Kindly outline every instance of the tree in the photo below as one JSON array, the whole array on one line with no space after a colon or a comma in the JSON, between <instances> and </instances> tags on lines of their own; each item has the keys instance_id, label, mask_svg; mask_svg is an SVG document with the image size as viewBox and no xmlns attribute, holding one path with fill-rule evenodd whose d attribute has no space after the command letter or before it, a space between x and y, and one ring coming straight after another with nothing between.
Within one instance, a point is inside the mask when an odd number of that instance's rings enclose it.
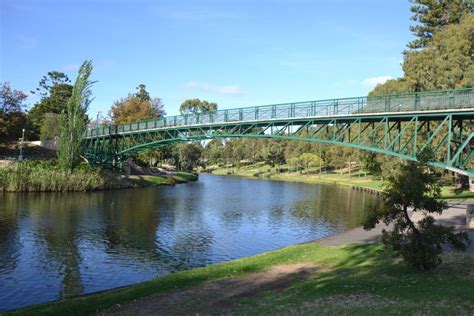
<instances>
[{"instance_id":1,"label":"tree","mask_svg":"<svg viewBox=\"0 0 474 316\"><path fill-rule=\"evenodd\" d=\"M12 89L9 83L7 82L0 84L0 143L6 144L13 141L17 141L22 135L22 129L27 127L28 123L26 115L22 112L27 95L21 91Z\"/></svg>"},{"instance_id":2,"label":"tree","mask_svg":"<svg viewBox=\"0 0 474 316\"><path fill-rule=\"evenodd\" d=\"M377 154L370 152L364 151L361 156L361 165L362 169L372 174L373 175L380 175L382 171L380 162L377 158Z\"/></svg>"},{"instance_id":3,"label":"tree","mask_svg":"<svg viewBox=\"0 0 474 316\"><path fill-rule=\"evenodd\" d=\"M39 82L39 87L37 87L35 91L31 91L32 94L38 94L42 96L42 98L46 97L51 93L51 89L57 85L60 84L66 84L70 83L70 80L67 75L62 72L56 71L50 71L44 76L42 78Z\"/></svg>"},{"instance_id":4,"label":"tree","mask_svg":"<svg viewBox=\"0 0 474 316\"><path fill-rule=\"evenodd\" d=\"M146 87L144 84L140 84L137 88L138 91L137 92L135 95L139 100L144 101L151 101L151 99L150 95L146 89Z\"/></svg>"},{"instance_id":5,"label":"tree","mask_svg":"<svg viewBox=\"0 0 474 316\"><path fill-rule=\"evenodd\" d=\"M60 115L53 113L46 113L43 119L40 129L40 140L44 141L47 140L52 140L59 136L60 132L59 129Z\"/></svg>"},{"instance_id":6,"label":"tree","mask_svg":"<svg viewBox=\"0 0 474 316\"><path fill-rule=\"evenodd\" d=\"M87 117L86 113L91 100L91 87L93 83L89 78L93 68L92 61L86 60L80 67L77 78L72 89L72 94L67 103L67 108L61 113L59 123L60 129L58 149L58 161L62 169L70 172L79 162L83 144L83 136L87 128Z\"/></svg>"},{"instance_id":7,"label":"tree","mask_svg":"<svg viewBox=\"0 0 474 316\"><path fill-rule=\"evenodd\" d=\"M217 110L218 105L216 104L218 103L209 102L205 100L201 101L201 100L197 98L195 99L190 99L186 100L180 105L180 109L179 110L181 114L184 114L200 112L208 112Z\"/></svg>"},{"instance_id":8,"label":"tree","mask_svg":"<svg viewBox=\"0 0 474 316\"><path fill-rule=\"evenodd\" d=\"M143 120L161 117L165 115L164 106L160 98L151 98L149 94L146 90L146 86L144 84L140 84L137 88L137 94L131 94L127 97L115 102L111 108L109 114L115 124L123 124Z\"/></svg>"},{"instance_id":9,"label":"tree","mask_svg":"<svg viewBox=\"0 0 474 316\"><path fill-rule=\"evenodd\" d=\"M310 167L314 167L319 166L321 162L321 158L318 156L314 154L310 153L303 153L300 159L302 164L305 169L307 174Z\"/></svg>"},{"instance_id":10,"label":"tree","mask_svg":"<svg viewBox=\"0 0 474 316\"><path fill-rule=\"evenodd\" d=\"M202 155L202 148L199 143L191 142L193 143L183 143L176 145L173 149L173 158L175 163L175 167L179 170L191 171L198 166Z\"/></svg>"},{"instance_id":11,"label":"tree","mask_svg":"<svg viewBox=\"0 0 474 316\"><path fill-rule=\"evenodd\" d=\"M459 24L454 24L447 26L441 31L435 33L431 41L427 47L420 51L413 51L405 53L403 68L407 82L414 90L419 91L434 89L445 89L471 87L474 86L474 15L470 14L465 16Z\"/></svg>"},{"instance_id":12,"label":"tree","mask_svg":"<svg viewBox=\"0 0 474 316\"><path fill-rule=\"evenodd\" d=\"M410 18L418 24L410 26L410 30L417 38L408 44L409 49L417 49L427 47L435 33L438 32L448 25L459 23L462 17L466 14L470 13L474 9L474 5L471 0L410 0L413 4L410 11L415 14Z\"/></svg>"},{"instance_id":13,"label":"tree","mask_svg":"<svg viewBox=\"0 0 474 316\"><path fill-rule=\"evenodd\" d=\"M378 84L373 90L369 92L368 96L371 97L388 94L397 93L412 92L413 88L409 85L408 81L403 78L398 78L400 79L394 79L388 80L384 83L382 84Z\"/></svg>"},{"instance_id":14,"label":"tree","mask_svg":"<svg viewBox=\"0 0 474 316\"><path fill-rule=\"evenodd\" d=\"M41 96L41 100L34 105L28 113L28 118L32 123L36 138L39 134L44 118L47 113L60 114L67 108L67 103L72 94L73 86L69 84L70 82L69 78L64 73L56 71L51 71L39 81L39 87L34 91L30 91Z\"/></svg>"},{"instance_id":15,"label":"tree","mask_svg":"<svg viewBox=\"0 0 474 316\"><path fill-rule=\"evenodd\" d=\"M372 212L364 225L364 229L371 229L381 221L387 225L392 224L394 228L390 231L382 230L382 240L384 245L392 249L408 263L417 269L424 270L432 269L441 263L442 244L449 244L454 250L465 250L469 242L468 235L464 232L455 233L452 227L447 227L436 224L434 218L430 214L441 214L446 206L446 202L439 200L441 193L441 186L434 171L427 163L430 155L425 152L418 157L419 162L410 161L402 165L398 173L389 177L386 185L381 207L376 209ZM416 223L409 214L410 210L414 213L426 214Z\"/></svg>"}]
</instances>

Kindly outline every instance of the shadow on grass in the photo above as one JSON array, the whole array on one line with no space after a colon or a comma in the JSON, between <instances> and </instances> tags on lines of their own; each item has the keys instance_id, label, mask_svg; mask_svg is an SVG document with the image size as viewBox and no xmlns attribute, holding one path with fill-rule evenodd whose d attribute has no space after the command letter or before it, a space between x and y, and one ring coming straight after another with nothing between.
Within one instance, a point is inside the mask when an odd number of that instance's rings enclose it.
<instances>
[{"instance_id":1,"label":"shadow on grass","mask_svg":"<svg viewBox=\"0 0 474 316\"><path fill-rule=\"evenodd\" d=\"M17 311L13 314L72 315L94 314L117 304L123 305L137 299L143 298L151 303L143 306L154 312L165 301L171 306L169 312L178 311L186 305L186 312L204 312L217 307L226 311L235 307L235 299L249 299L255 311L264 314L275 311L273 307L286 304L296 306L304 302L340 295L365 294L380 297L401 300L410 304L417 301L437 302L442 300L456 303L460 300L469 304L474 304L472 293L474 286L474 270L471 264L463 269L450 269L443 265L436 271L420 273L400 263L394 259L391 252L376 244L352 244L339 247L325 247L314 244L305 244L285 248L256 256L207 267L168 275L151 281L138 284L130 287L89 296L71 299L61 302L55 302ZM305 263L315 267L314 272L301 274L298 272L277 274L270 278L264 279L267 272L278 266ZM473 260L474 256L470 253L468 257L451 258L449 265L465 265ZM211 304L206 303L208 297L212 297ZM190 303L197 299L200 303Z\"/></svg>"}]
</instances>

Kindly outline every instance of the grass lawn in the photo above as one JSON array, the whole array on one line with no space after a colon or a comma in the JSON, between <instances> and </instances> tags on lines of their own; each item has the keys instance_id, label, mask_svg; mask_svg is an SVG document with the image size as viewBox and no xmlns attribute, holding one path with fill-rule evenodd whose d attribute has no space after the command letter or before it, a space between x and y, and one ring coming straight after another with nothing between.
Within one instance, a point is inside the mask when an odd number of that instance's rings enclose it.
<instances>
[{"instance_id":1,"label":"grass lawn","mask_svg":"<svg viewBox=\"0 0 474 316\"><path fill-rule=\"evenodd\" d=\"M243 315L308 314L365 315L370 314L425 314L442 315L447 314L465 315L474 314L474 253L449 253L444 255L444 263L433 272L417 272L396 260L382 246L373 244L351 244L340 247L324 247L312 243L293 246L251 257L197 269L172 274L122 289L114 290L94 295L66 300L14 311L11 315L77 315L92 314L118 304L122 305L142 297L179 291L184 288L200 286L204 281L241 278L245 275L269 269L273 266L297 263L306 263L316 267L310 277L299 279L277 290L262 291L246 297L236 299L231 301L234 313ZM197 308L206 303L198 300L184 300L172 307L177 314Z\"/></svg>"},{"instance_id":2,"label":"grass lawn","mask_svg":"<svg viewBox=\"0 0 474 316\"><path fill-rule=\"evenodd\" d=\"M212 169L212 174L223 175L230 173L236 176L257 178L262 178L271 180L316 183L336 184L370 189L378 191L383 191L383 183L378 177L374 177L370 175L365 176L364 174L357 171L352 172L350 177L347 169L342 169L342 174L339 172L331 172L319 174L316 169L310 170L310 174L302 174L299 172L285 172L281 173L277 172L275 168L264 164L256 164L252 165L244 166L240 168L218 168ZM458 191L454 191L452 186L444 186L442 189L442 198L448 200L474 200L474 193L468 190ZM286 168L289 166L283 165L282 168Z\"/></svg>"}]
</instances>

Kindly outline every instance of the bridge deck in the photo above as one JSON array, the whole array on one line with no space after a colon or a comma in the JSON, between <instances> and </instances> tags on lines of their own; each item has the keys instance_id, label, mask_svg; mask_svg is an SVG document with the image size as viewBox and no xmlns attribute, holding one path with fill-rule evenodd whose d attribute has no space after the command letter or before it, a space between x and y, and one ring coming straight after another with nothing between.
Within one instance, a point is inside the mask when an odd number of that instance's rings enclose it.
<instances>
[{"instance_id":1,"label":"bridge deck","mask_svg":"<svg viewBox=\"0 0 474 316\"><path fill-rule=\"evenodd\" d=\"M244 124L281 121L324 120L347 117L348 119L361 118L369 120L375 117L397 115L401 117L425 114L435 118L437 113L445 113L470 112L474 111L474 87L469 89L447 90L381 96L375 97L363 97L310 101L239 108L197 113L191 113L182 115L166 117L120 125L108 126L102 126L88 130L85 137L90 138L114 135L121 135L136 132L161 129L206 126L212 126L216 124Z\"/></svg>"}]
</instances>

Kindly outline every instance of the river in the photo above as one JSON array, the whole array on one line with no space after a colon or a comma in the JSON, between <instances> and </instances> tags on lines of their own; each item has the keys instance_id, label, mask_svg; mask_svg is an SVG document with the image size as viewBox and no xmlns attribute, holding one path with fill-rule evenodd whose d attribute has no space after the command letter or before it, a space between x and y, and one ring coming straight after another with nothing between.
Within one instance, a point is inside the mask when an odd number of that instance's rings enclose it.
<instances>
[{"instance_id":1,"label":"river","mask_svg":"<svg viewBox=\"0 0 474 316\"><path fill-rule=\"evenodd\" d=\"M8 194L0 195L0 311L113 288L148 280L160 275L253 255L285 246L323 238L359 226L365 217L367 206L374 202L375 197L370 194L335 185L321 185L258 180L200 174L198 182L168 187L155 187L86 193L66 193Z\"/></svg>"}]
</instances>

